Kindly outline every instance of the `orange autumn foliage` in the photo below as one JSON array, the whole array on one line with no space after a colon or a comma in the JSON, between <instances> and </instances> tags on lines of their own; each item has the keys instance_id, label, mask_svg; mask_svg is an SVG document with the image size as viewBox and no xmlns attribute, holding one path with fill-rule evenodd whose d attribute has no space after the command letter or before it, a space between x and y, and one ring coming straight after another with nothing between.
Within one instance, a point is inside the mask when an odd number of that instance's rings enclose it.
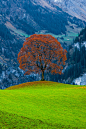
<instances>
[{"instance_id":1,"label":"orange autumn foliage","mask_svg":"<svg viewBox=\"0 0 86 129\"><path fill-rule=\"evenodd\" d=\"M26 40L23 45L23 46L20 51L18 55L18 60L20 65L19 67L25 71L25 74L31 74L29 73L34 72L38 73L42 72L42 79L44 79L44 72L46 69L46 72L49 71L56 74L57 73L61 74L62 73L63 65L65 65L65 62L67 58L66 59L66 55L67 51L61 47L61 45L53 36L49 35L38 34L34 34L32 35L28 38L26 38Z\"/></svg>"}]
</instances>

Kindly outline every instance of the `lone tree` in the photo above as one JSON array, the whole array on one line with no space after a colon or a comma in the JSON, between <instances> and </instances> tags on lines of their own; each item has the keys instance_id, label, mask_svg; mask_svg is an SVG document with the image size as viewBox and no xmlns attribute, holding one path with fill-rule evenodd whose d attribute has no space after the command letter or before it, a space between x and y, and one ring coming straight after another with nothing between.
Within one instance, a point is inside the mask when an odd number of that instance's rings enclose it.
<instances>
[{"instance_id":1,"label":"lone tree","mask_svg":"<svg viewBox=\"0 0 86 129\"><path fill-rule=\"evenodd\" d=\"M30 74L31 72L42 73L42 79L40 80L44 80L44 71L54 73L56 74L57 73L61 74L62 73L63 65L65 65L65 62L67 58L66 59L66 55L67 51L61 47L61 45L53 36L49 35L38 34L34 34L32 35L28 38L26 38L26 40L23 45L23 46L20 51L18 55L18 60L20 65L19 67L25 71L25 74Z\"/></svg>"}]
</instances>

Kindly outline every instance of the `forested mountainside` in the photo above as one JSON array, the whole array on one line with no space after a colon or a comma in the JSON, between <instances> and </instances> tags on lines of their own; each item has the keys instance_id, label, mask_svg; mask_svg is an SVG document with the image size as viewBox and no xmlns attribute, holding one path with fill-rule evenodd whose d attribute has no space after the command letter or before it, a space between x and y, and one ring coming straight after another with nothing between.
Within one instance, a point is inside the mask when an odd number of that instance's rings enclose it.
<instances>
[{"instance_id":1,"label":"forested mountainside","mask_svg":"<svg viewBox=\"0 0 86 129\"><path fill-rule=\"evenodd\" d=\"M67 60L67 64L64 70L64 74L60 76L61 75L56 76L56 80L59 80L61 83L61 81L67 83L71 83L82 84L86 85L86 79L82 79L84 78L86 71L86 27L84 30L83 28L77 37L76 37L73 44L68 47ZM83 76L83 78L80 80L79 78L78 82L80 83L76 83L76 81L72 81L81 76L82 76Z\"/></svg>"},{"instance_id":2,"label":"forested mountainside","mask_svg":"<svg viewBox=\"0 0 86 129\"><path fill-rule=\"evenodd\" d=\"M66 35L72 31L73 33L73 29L75 32L77 28L77 33L79 32L81 28L84 28L86 24L85 22L74 17L69 15L56 5L48 1L44 0L3 0L1 1L0 2L0 88L4 88L9 86L12 85L18 84L23 82L35 80L39 80L40 79L39 75L36 75L36 76L32 74L29 76L24 76L24 72L18 68L17 55L21 48L25 39L25 37L29 37L29 35L36 33L41 33L46 34L44 33L49 33L53 35L59 35L59 34L63 35L63 36L61 39L61 41L65 42L63 41L64 35ZM45 75L47 80L49 80L53 77L50 78L51 75L49 74L50 75Z\"/></svg>"},{"instance_id":3,"label":"forested mountainside","mask_svg":"<svg viewBox=\"0 0 86 129\"><path fill-rule=\"evenodd\" d=\"M84 43L82 42L86 41L86 26L85 28L81 30L80 34L75 38L74 42L77 43L77 42Z\"/></svg>"},{"instance_id":4,"label":"forested mountainside","mask_svg":"<svg viewBox=\"0 0 86 129\"><path fill-rule=\"evenodd\" d=\"M33 34L34 33L39 31L44 30L49 33L57 34L64 33L65 35L67 28L66 30L66 25L68 25L70 26L69 22L71 23L71 27L75 26L72 24L74 24L78 27L85 27L85 25L86 23L81 20L78 19L69 15L57 6L44 0L13 0L5 1L7 0L2 0L0 3L0 11L2 22L3 20L6 24L8 27L8 25L7 21L12 22L10 23L18 29L20 29L24 31L29 35Z\"/></svg>"},{"instance_id":5,"label":"forested mountainside","mask_svg":"<svg viewBox=\"0 0 86 129\"><path fill-rule=\"evenodd\" d=\"M4 88L4 86L6 87L17 83L18 82L18 78L20 75L19 83L22 79L21 80L21 75L23 76L22 72L18 67L17 57L19 50L22 46L23 40L18 37L17 35L12 35L14 34L10 33L9 29L2 23L1 25L0 23L0 88Z\"/></svg>"},{"instance_id":6,"label":"forested mountainside","mask_svg":"<svg viewBox=\"0 0 86 129\"><path fill-rule=\"evenodd\" d=\"M54 3L58 5L56 6L58 6L63 9L63 10L69 14L78 18L82 20L86 21L86 0L50 0L52 1L56 2Z\"/></svg>"}]
</instances>

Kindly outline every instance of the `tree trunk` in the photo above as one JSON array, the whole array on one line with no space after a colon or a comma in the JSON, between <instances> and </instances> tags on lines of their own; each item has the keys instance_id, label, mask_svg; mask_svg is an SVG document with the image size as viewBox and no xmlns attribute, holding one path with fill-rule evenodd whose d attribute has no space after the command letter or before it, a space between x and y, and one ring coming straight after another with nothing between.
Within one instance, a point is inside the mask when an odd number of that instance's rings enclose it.
<instances>
[{"instance_id":1,"label":"tree trunk","mask_svg":"<svg viewBox=\"0 0 86 129\"><path fill-rule=\"evenodd\" d=\"M41 81L42 81L46 80L44 78L44 70L42 70L42 77Z\"/></svg>"}]
</instances>

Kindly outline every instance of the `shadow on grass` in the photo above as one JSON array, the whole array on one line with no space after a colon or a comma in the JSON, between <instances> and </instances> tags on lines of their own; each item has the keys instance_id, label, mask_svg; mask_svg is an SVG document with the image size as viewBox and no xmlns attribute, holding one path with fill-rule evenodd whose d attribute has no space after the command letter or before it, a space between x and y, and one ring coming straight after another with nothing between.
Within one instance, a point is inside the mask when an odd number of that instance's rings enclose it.
<instances>
[{"instance_id":1,"label":"shadow on grass","mask_svg":"<svg viewBox=\"0 0 86 129\"><path fill-rule=\"evenodd\" d=\"M0 111L0 129L63 129L61 128L66 129L71 128L71 129L73 128L69 126L67 127L66 127L62 125L57 125L59 124L52 125L52 123L45 123L47 122L44 123L43 121L36 119L31 119L23 116L19 116L16 114L9 113Z\"/></svg>"}]
</instances>

